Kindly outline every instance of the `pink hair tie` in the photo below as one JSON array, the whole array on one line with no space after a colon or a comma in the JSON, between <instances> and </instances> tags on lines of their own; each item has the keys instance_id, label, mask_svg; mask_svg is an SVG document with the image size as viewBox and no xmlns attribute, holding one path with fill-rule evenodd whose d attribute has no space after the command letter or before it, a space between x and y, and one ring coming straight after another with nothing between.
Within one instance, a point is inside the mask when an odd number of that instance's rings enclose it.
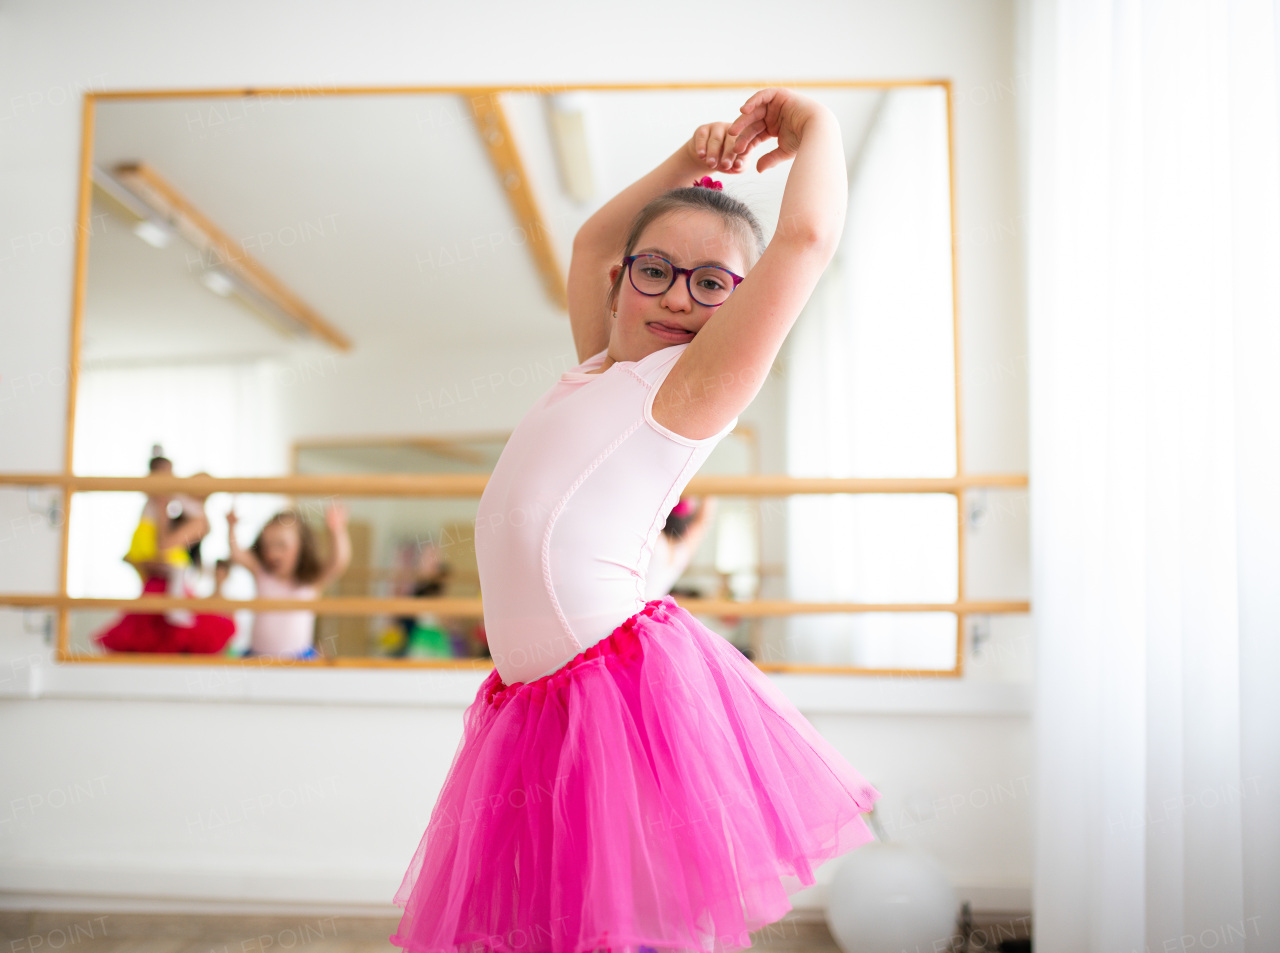
<instances>
[{"instance_id":1,"label":"pink hair tie","mask_svg":"<svg viewBox=\"0 0 1280 953\"><path fill-rule=\"evenodd\" d=\"M671 511L671 515L678 517L683 517L692 511L693 505L688 499L681 499Z\"/></svg>"},{"instance_id":2,"label":"pink hair tie","mask_svg":"<svg viewBox=\"0 0 1280 953\"><path fill-rule=\"evenodd\" d=\"M694 187L703 187L718 190L723 190L723 186L722 182L714 180L709 176L704 176L699 180L695 181Z\"/></svg>"}]
</instances>

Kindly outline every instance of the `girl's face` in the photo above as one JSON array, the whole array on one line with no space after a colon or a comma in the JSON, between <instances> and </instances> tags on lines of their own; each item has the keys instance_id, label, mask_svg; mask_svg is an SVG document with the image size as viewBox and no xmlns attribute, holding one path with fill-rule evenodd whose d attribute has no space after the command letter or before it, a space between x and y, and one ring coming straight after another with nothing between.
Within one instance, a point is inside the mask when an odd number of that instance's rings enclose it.
<instances>
[{"instance_id":1,"label":"girl's face","mask_svg":"<svg viewBox=\"0 0 1280 953\"><path fill-rule=\"evenodd\" d=\"M262 533L261 553L264 566L273 576L292 577L296 569L300 547L300 538L296 527L283 523L272 523L265 527Z\"/></svg>"},{"instance_id":2,"label":"girl's face","mask_svg":"<svg viewBox=\"0 0 1280 953\"><path fill-rule=\"evenodd\" d=\"M651 296L639 293L624 273L616 304L616 317L611 317L609 355L616 361L638 360L665 347L689 342L715 312L718 307L699 304L690 297L685 275L681 274L664 294ZM725 226L719 215L708 210L688 209L669 213L650 223L641 234L632 254L653 253L665 258L677 267L686 268L712 263L745 277L747 265L738 240ZM620 262L611 267L609 276L611 283L623 268Z\"/></svg>"}]
</instances>

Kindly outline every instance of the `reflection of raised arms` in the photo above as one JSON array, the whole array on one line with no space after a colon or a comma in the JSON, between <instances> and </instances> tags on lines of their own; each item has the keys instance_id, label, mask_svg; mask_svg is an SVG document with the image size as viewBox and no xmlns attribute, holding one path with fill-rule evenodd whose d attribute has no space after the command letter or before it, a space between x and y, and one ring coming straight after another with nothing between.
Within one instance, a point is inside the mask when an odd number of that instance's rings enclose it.
<instances>
[{"instance_id":1,"label":"reflection of raised arms","mask_svg":"<svg viewBox=\"0 0 1280 953\"><path fill-rule=\"evenodd\" d=\"M716 502L714 497L703 497L679 538L673 539L665 529L659 533L647 575L646 586L648 598L658 598L670 592L671 588L688 567L714 517Z\"/></svg>"},{"instance_id":2,"label":"reflection of raised arms","mask_svg":"<svg viewBox=\"0 0 1280 953\"><path fill-rule=\"evenodd\" d=\"M728 128L744 153L763 138L776 137L777 147L760 158L756 166L761 171L795 157L783 194L777 227L764 253L728 300L716 309L674 364L655 397L652 410L655 421L690 439L703 439L719 433L751 402L763 383L787 335L834 254L844 227L848 190L846 166L838 120L830 110L815 101L786 89L770 88L755 93L741 108L742 115Z\"/></svg>"},{"instance_id":3,"label":"reflection of raised arms","mask_svg":"<svg viewBox=\"0 0 1280 953\"><path fill-rule=\"evenodd\" d=\"M318 592L340 577L349 565L351 557L351 544L347 527L348 513L342 502L333 502L326 511L325 518L330 534L331 545L328 560L315 584Z\"/></svg>"},{"instance_id":4,"label":"reflection of raised arms","mask_svg":"<svg viewBox=\"0 0 1280 953\"><path fill-rule=\"evenodd\" d=\"M714 497L704 497L697 506L695 513L682 536L677 540L670 540L672 567L680 567L675 578L682 574L689 564L707 530L716 508L716 501Z\"/></svg>"},{"instance_id":5,"label":"reflection of raised arms","mask_svg":"<svg viewBox=\"0 0 1280 953\"><path fill-rule=\"evenodd\" d=\"M145 508L124 560L134 565L144 577L166 575L174 564L184 564L188 561L187 551L207 534L209 525L202 502L181 494L171 498L182 506L181 515L171 519L163 506L158 509L158 517L151 516L157 509Z\"/></svg>"},{"instance_id":6,"label":"reflection of raised arms","mask_svg":"<svg viewBox=\"0 0 1280 953\"><path fill-rule=\"evenodd\" d=\"M238 542L236 535L236 526L239 520L233 508L227 514L229 553L231 562L247 569L256 576L264 570L257 557L252 551L243 549Z\"/></svg>"},{"instance_id":7,"label":"reflection of raised arms","mask_svg":"<svg viewBox=\"0 0 1280 953\"><path fill-rule=\"evenodd\" d=\"M611 265L620 264L627 231L636 215L653 198L673 188L693 185L699 177L715 171L736 172L741 170L743 158L724 157L713 167L708 159L697 156L699 143L705 144L709 136L718 141L724 138L728 123L711 123L700 127L691 138L653 170L623 190L592 215L575 234L567 283L567 292L571 325L579 362L607 348L610 336L609 317L605 307L609 285L608 272Z\"/></svg>"},{"instance_id":8,"label":"reflection of raised arms","mask_svg":"<svg viewBox=\"0 0 1280 953\"><path fill-rule=\"evenodd\" d=\"M209 522L202 502L183 495L175 497L182 505L181 517L172 520L166 519L157 533L157 547L162 561L170 550L187 550L206 535L209 530Z\"/></svg>"}]
</instances>

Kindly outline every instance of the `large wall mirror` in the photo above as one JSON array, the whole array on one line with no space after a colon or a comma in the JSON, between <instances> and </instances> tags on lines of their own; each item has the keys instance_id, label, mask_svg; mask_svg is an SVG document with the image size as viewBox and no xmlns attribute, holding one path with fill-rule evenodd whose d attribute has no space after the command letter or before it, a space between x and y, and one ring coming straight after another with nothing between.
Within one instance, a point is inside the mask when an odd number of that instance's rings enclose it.
<instances>
[{"instance_id":1,"label":"large wall mirror","mask_svg":"<svg viewBox=\"0 0 1280 953\"><path fill-rule=\"evenodd\" d=\"M161 630L185 628L186 660L483 666L486 652L471 536L478 496L512 426L558 375L577 363L563 300L573 234L593 211L680 146L700 123L733 117L756 86L104 93L88 96L70 472L60 658L81 661L175 657ZM1023 478L966 476L959 461L950 92L947 82L801 85L841 119L851 196L843 243L755 401L690 485L670 538L674 572L660 584L766 669L960 674L963 619L976 613L1025 613L1026 602L965 599L965 491L1017 492ZM757 174L719 177L773 230L790 164ZM238 545L278 579L263 582L230 549L231 511ZM168 599L164 613L143 608L148 596Z\"/></svg>"}]
</instances>

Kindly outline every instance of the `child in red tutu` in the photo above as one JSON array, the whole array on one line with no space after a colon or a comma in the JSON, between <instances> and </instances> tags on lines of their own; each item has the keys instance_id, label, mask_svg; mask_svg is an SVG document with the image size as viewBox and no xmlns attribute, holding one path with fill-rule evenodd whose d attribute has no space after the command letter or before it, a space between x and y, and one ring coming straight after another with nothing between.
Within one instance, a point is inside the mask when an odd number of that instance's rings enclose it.
<instances>
[{"instance_id":1,"label":"child in red tutu","mask_svg":"<svg viewBox=\"0 0 1280 953\"><path fill-rule=\"evenodd\" d=\"M645 578L656 539L689 479L755 396L791 327L834 253L843 225L848 184L838 122L826 107L789 90L769 88L750 96L733 123L708 123L657 168L604 205L577 233L569 276L570 317L580 362L539 399L511 435L479 500L475 537L486 633L494 667L463 716L463 735L430 820L394 900L405 909L392 943L420 953L590 953L594 951L731 953L751 945L749 935L790 910L789 894L814 882L814 866L873 839L863 819L879 795L754 664L669 597L645 600ZM773 137L777 146L757 162L760 171L794 158L776 231L767 248L754 215L704 172L739 173L751 148Z\"/></svg>"},{"instance_id":2,"label":"child in red tutu","mask_svg":"<svg viewBox=\"0 0 1280 953\"><path fill-rule=\"evenodd\" d=\"M159 595L190 598L195 594L187 577L191 567L200 568L200 543L209 530L203 499L185 495L149 494L125 558L141 575L143 597ZM221 652L235 635L234 619L226 615L173 609L162 613L129 612L93 638L97 644L111 652L209 654ZM173 467L156 446L148 469L151 475L171 475ZM215 597L219 594L229 566L221 563L215 569Z\"/></svg>"}]
</instances>

